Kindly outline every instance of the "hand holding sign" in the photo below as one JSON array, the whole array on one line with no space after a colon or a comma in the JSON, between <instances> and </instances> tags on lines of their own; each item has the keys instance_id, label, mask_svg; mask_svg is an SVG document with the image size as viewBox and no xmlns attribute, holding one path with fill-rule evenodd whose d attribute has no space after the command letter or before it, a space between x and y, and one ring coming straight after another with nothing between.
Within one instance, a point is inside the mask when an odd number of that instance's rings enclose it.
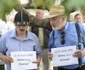
<instances>
[{"instance_id":1,"label":"hand holding sign","mask_svg":"<svg viewBox=\"0 0 85 70\"><path fill-rule=\"evenodd\" d=\"M84 55L84 54L83 50L76 50L78 51L74 52L73 56L78 58L82 58Z\"/></svg>"},{"instance_id":2,"label":"hand holding sign","mask_svg":"<svg viewBox=\"0 0 85 70\"><path fill-rule=\"evenodd\" d=\"M51 55L53 54L49 52L48 55L49 59L52 60L53 55Z\"/></svg>"},{"instance_id":3,"label":"hand holding sign","mask_svg":"<svg viewBox=\"0 0 85 70\"><path fill-rule=\"evenodd\" d=\"M11 52L11 56L14 60L13 64L12 62L11 65L11 70L24 70L37 69L37 64L36 63L32 63L36 61L36 52L34 51L26 51L28 52L24 51L20 51L18 52Z\"/></svg>"},{"instance_id":4,"label":"hand holding sign","mask_svg":"<svg viewBox=\"0 0 85 70\"><path fill-rule=\"evenodd\" d=\"M53 65L54 67L59 66L63 66L75 64L78 64L78 58L74 57L73 56L73 55L76 50L76 46L65 46L67 47L54 48L51 49L52 55L53 53L53 59L52 57L53 63Z\"/></svg>"}]
</instances>

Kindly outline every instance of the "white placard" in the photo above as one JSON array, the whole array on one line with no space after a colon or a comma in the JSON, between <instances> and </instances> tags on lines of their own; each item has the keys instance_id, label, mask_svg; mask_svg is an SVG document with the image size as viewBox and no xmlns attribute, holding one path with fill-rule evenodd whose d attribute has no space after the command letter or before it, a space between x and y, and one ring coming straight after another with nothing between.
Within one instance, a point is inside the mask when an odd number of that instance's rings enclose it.
<instances>
[{"instance_id":1,"label":"white placard","mask_svg":"<svg viewBox=\"0 0 85 70\"><path fill-rule=\"evenodd\" d=\"M11 70L24 70L37 69L37 64L32 62L36 61L36 52L34 51L27 51L29 52L25 51L27 52L21 51L18 52L11 52L11 57L12 57L14 61L15 62L11 63Z\"/></svg>"},{"instance_id":2,"label":"white placard","mask_svg":"<svg viewBox=\"0 0 85 70\"><path fill-rule=\"evenodd\" d=\"M74 57L73 58L73 54L76 50L76 46L65 46L67 47L54 48L51 49L51 51L53 55L52 59L53 61L53 67L60 66L64 66L69 65L78 64L78 58Z\"/></svg>"}]
</instances>

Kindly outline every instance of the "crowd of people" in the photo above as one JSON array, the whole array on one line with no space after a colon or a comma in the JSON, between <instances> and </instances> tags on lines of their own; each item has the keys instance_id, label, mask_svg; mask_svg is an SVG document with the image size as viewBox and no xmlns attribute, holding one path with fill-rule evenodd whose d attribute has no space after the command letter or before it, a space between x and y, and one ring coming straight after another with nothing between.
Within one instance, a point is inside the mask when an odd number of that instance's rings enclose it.
<instances>
[{"instance_id":1,"label":"crowd of people","mask_svg":"<svg viewBox=\"0 0 85 70\"><path fill-rule=\"evenodd\" d=\"M40 19L49 19L50 22L48 23L49 27L47 26L43 23L41 28L38 28L39 26L38 23L30 23L29 17L28 14L23 11L17 12L13 20L12 18L9 20L11 21L6 24L1 20L0 21L0 36L1 34L0 43L0 60L4 61L7 65L7 70L11 70L11 64L14 60L13 59L10 55L11 52L22 51L36 51L37 60L33 63L36 63L39 68L39 66L42 59L43 66L43 70L49 70L49 63L53 58L53 56L52 49L55 48L69 47L69 46L73 47L76 46L76 50L73 54L72 56L79 59L79 64L74 64L62 66L55 67L52 69L57 70L84 70L85 68L85 23L81 14L77 13L74 17L74 22L68 22L67 19L68 19L66 15L65 14L65 10L64 6L60 5L55 5L50 8L49 15L44 17L44 13L43 10L39 9L37 10L35 18ZM76 26L76 24L78 24L80 32L79 32L81 40L79 42L79 37L77 33ZM31 26L31 31L28 30L28 26L31 24L34 26ZM45 26L48 28L43 28ZM32 69L35 70L39 70L37 69ZM47 29L50 28L51 30ZM35 26L37 26L38 24L38 27ZM3 26L5 27L2 27Z\"/></svg>"}]
</instances>

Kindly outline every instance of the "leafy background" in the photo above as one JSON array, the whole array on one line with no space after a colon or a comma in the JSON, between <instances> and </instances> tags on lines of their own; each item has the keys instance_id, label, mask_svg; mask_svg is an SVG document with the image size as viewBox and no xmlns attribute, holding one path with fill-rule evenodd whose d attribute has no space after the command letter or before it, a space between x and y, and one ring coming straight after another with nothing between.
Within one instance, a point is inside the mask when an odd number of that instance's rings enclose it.
<instances>
[{"instance_id":1,"label":"leafy background","mask_svg":"<svg viewBox=\"0 0 85 70\"><path fill-rule=\"evenodd\" d=\"M6 15L9 14L16 5L20 4L21 3L17 0L0 0L0 19L1 17L4 21L6 19ZM64 6L65 6L66 10L67 17L68 16L69 16L70 13L74 11L79 9L80 10L85 8L85 0L62 0L61 4ZM49 9L55 2L55 0L34 0L34 2L33 7L36 8L46 9L49 10Z\"/></svg>"}]
</instances>

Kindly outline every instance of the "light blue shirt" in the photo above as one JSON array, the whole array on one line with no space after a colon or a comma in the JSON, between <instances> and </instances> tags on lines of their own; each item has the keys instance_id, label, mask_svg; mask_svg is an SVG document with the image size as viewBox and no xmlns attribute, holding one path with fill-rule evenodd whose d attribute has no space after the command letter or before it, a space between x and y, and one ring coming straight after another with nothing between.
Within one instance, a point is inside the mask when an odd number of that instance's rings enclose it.
<instances>
[{"instance_id":1,"label":"light blue shirt","mask_svg":"<svg viewBox=\"0 0 85 70\"><path fill-rule=\"evenodd\" d=\"M39 55L42 55L42 50L41 50L39 42L37 36L31 32L29 32L28 31L27 36L24 40L20 40L16 35L16 30L11 30L13 31L8 32L3 35L2 36L0 40L0 53L6 53L7 56L10 56L10 52L17 51L37 51L35 52ZM7 64L7 70L11 70L11 64Z\"/></svg>"},{"instance_id":2,"label":"light blue shirt","mask_svg":"<svg viewBox=\"0 0 85 70\"><path fill-rule=\"evenodd\" d=\"M65 34L65 39L64 37L65 41L65 44L61 44L61 31L57 30L54 30L55 33L54 38L54 45L53 42L53 31L51 32L49 42L49 51L51 51L51 48L57 48L67 46L71 46L76 45L77 47L76 48L78 49L78 38L76 29L75 24L71 22L67 22L64 30ZM85 27L80 24L79 23L80 30L80 34L82 39L81 42L81 50L84 49L84 45L82 44L85 44ZM78 65L70 65L68 66L63 66L63 68L69 69L73 69L78 67ZM85 64L85 57L83 58L82 59L82 63Z\"/></svg>"}]
</instances>

